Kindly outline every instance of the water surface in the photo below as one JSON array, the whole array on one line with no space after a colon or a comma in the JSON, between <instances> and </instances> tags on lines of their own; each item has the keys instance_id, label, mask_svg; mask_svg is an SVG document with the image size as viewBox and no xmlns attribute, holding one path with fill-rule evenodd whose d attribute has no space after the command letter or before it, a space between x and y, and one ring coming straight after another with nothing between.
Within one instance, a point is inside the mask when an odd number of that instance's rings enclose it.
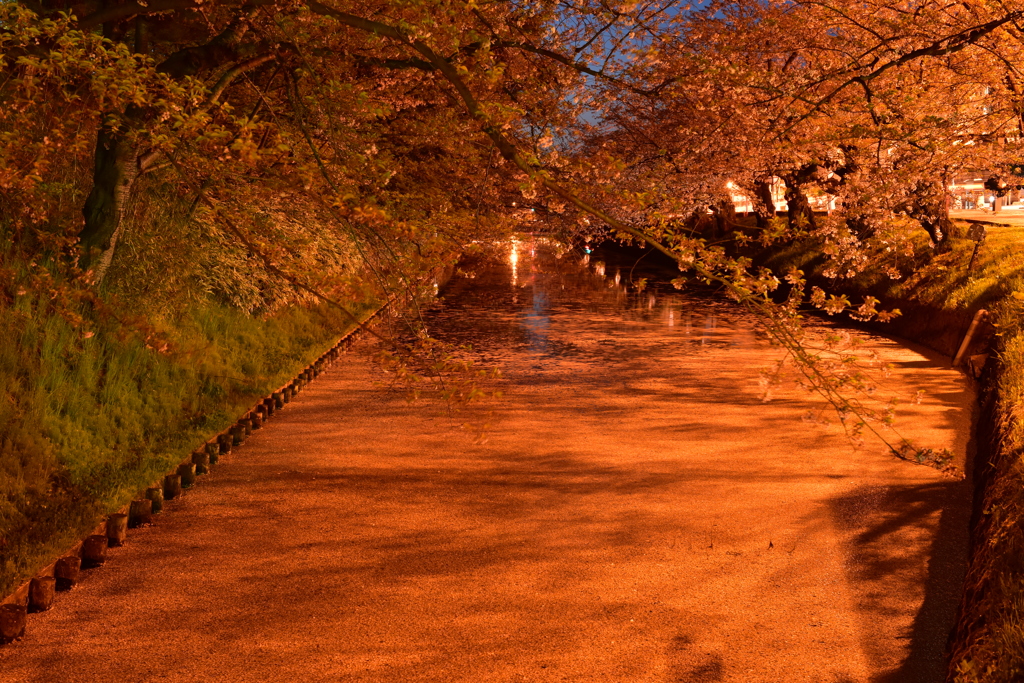
<instances>
[{"instance_id":1,"label":"water surface","mask_svg":"<svg viewBox=\"0 0 1024 683\"><path fill-rule=\"evenodd\" d=\"M773 400L764 403L759 372L779 357L754 319L712 296L652 282L641 292L635 283L652 265L609 253L563 253L522 241L513 260L507 245L464 265L426 321L436 335L457 344L473 343L472 359L501 365L503 397L452 413L437 401L410 402L373 361L371 344L343 358L157 518L156 526L133 531L129 541L47 613L32 616L25 639L0 649L0 681L6 681L459 682L760 682L941 681L944 643L959 594L966 540L967 486L936 471L894 460L876 440L856 450L838 427L804 419L824 415L820 401L788 383L775 388ZM958 372L889 340L870 338L867 343L894 365L881 390L926 397L899 410L899 423L912 439L965 454L970 397Z\"/></svg>"}]
</instances>

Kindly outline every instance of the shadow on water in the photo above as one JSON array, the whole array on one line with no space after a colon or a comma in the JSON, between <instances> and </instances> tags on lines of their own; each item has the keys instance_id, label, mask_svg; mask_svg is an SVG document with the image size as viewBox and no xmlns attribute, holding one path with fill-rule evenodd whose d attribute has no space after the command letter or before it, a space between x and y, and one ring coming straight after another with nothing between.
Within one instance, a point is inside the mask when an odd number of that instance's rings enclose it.
<instances>
[{"instance_id":1,"label":"shadow on water","mask_svg":"<svg viewBox=\"0 0 1024 683\"><path fill-rule=\"evenodd\" d=\"M855 589L856 608L861 624L863 650L880 670L892 665L880 656L875 618L895 608L900 596L920 591L921 579L917 558L922 554L930 558L924 582L924 599L914 619L910 633L895 635L909 640L908 655L898 666L873 679L877 683L938 683L946 677L945 644L952 629L966 569L969 515L969 484L965 481L944 481L924 485L901 487L861 487L830 501L835 525L848 533L850 560L846 565L850 583ZM931 547L908 553L930 535ZM931 533L927 531L935 515L939 515L938 529Z\"/></svg>"}]
</instances>

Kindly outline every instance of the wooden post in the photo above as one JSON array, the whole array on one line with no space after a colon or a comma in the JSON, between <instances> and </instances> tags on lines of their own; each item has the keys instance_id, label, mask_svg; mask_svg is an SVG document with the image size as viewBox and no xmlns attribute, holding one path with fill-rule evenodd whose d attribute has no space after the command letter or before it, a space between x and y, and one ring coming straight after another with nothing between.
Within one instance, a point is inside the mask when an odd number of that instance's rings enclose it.
<instances>
[{"instance_id":1,"label":"wooden post","mask_svg":"<svg viewBox=\"0 0 1024 683\"><path fill-rule=\"evenodd\" d=\"M110 514L107 521L106 529L109 545L116 547L123 545L127 537L128 515L121 513Z\"/></svg>"},{"instance_id":2,"label":"wooden post","mask_svg":"<svg viewBox=\"0 0 1024 683\"><path fill-rule=\"evenodd\" d=\"M83 542L82 547L82 557L81 566L84 568L94 568L103 564L107 558L107 550L109 546L109 540L107 535L96 534L88 536Z\"/></svg>"},{"instance_id":3,"label":"wooden post","mask_svg":"<svg viewBox=\"0 0 1024 683\"><path fill-rule=\"evenodd\" d=\"M262 428L263 416L263 412L259 410L255 410L250 413L250 421L252 426L252 430L257 430Z\"/></svg>"},{"instance_id":4,"label":"wooden post","mask_svg":"<svg viewBox=\"0 0 1024 683\"><path fill-rule=\"evenodd\" d=\"M204 446L208 457L208 465L214 465L219 462L220 446L219 442L209 442Z\"/></svg>"},{"instance_id":5,"label":"wooden post","mask_svg":"<svg viewBox=\"0 0 1024 683\"><path fill-rule=\"evenodd\" d=\"M137 499L132 501L129 507L128 520L128 528L137 528L141 526L152 524L152 500L147 498Z\"/></svg>"},{"instance_id":6,"label":"wooden post","mask_svg":"<svg viewBox=\"0 0 1024 683\"><path fill-rule=\"evenodd\" d=\"M285 404L290 402L292 397L292 392L290 386L286 386L281 389L282 401Z\"/></svg>"},{"instance_id":7,"label":"wooden post","mask_svg":"<svg viewBox=\"0 0 1024 683\"><path fill-rule=\"evenodd\" d=\"M273 398L267 398L263 400L263 404L267 417L272 417L276 409L276 403Z\"/></svg>"},{"instance_id":8,"label":"wooden post","mask_svg":"<svg viewBox=\"0 0 1024 683\"><path fill-rule=\"evenodd\" d=\"M48 610L52 605L55 593L56 581L55 577L38 577L32 579L30 583L28 605L29 612L40 612Z\"/></svg>"},{"instance_id":9,"label":"wooden post","mask_svg":"<svg viewBox=\"0 0 1024 683\"><path fill-rule=\"evenodd\" d=\"M239 446L243 444L245 439L245 428L240 424L236 424L229 429L233 447L234 446Z\"/></svg>"},{"instance_id":10,"label":"wooden post","mask_svg":"<svg viewBox=\"0 0 1024 683\"><path fill-rule=\"evenodd\" d=\"M202 475L208 473L210 462L210 456L205 450L203 451L197 451L192 454L192 463L195 467L196 475Z\"/></svg>"},{"instance_id":11,"label":"wooden post","mask_svg":"<svg viewBox=\"0 0 1024 683\"><path fill-rule=\"evenodd\" d=\"M247 416L239 420L239 425L243 426L245 436L247 437L251 435L253 427L252 426L252 420Z\"/></svg>"},{"instance_id":12,"label":"wooden post","mask_svg":"<svg viewBox=\"0 0 1024 683\"><path fill-rule=\"evenodd\" d=\"M966 234L967 238L975 242L971 257L967 269L968 277L972 276L974 263L981 244L985 241L987 235L987 231L984 225L977 222L970 224Z\"/></svg>"},{"instance_id":13,"label":"wooden post","mask_svg":"<svg viewBox=\"0 0 1024 683\"><path fill-rule=\"evenodd\" d=\"M146 489L146 498L151 501L152 505L151 510L152 514L156 514L162 511L164 495L163 488L159 486L151 487Z\"/></svg>"},{"instance_id":14,"label":"wooden post","mask_svg":"<svg viewBox=\"0 0 1024 683\"><path fill-rule=\"evenodd\" d=\"M285 403L284 398L283 392L272 392L272 398L275 404L275 408L279 410L283 408Z\"/></svg>"},{"instance_id":15,"label":"wooden post","mask_svg":"<svg viewBox=\"0 0 1024 683\"><path fill-rule=\"evenodd\" d=\"M220 454L230 454L232 451L233 440L230 434L221 434L217 436L218 445L219 443Z\"/></svg>"},{"instance_id":16,"label":"wooden post","mask_svg":"<svg viewBox=\"0 0 1024 683\"><path fill-rule=\"evenodd\" d=\"M986 353L972 355L968 358L967 365L972 376L977 379L980 379L989 356L990 355Z\"/></svg>"},{"instance_id":17,"label":"wooden post","mask_svg":"<svg viewBox=\"0 0 1024 683\"><path fill-rule=\"evenodd\" d=\"M0 607L0 643L6 644L14 641L24 635L26 624L26 607L18 604L5 604Z\"/></svg>"},{"instance_id":18,"label":"wooden post","mask_svg":"<svg viewBox=\"0 0 1024 683\"><path fill-rule=\"evenodd\" d=\"M152 500L148 499L138 499L131 502L128 517L128 527L135 528L152 523Z\"/></svg>"},{"instance_id":19,"label":"wooden post","mask_svg":"<svg viewBox=\"0 0 1024 683\"><path fill-rule=\"evenodd\" d=\"M191 487L195 484L196 476L196 466L192 463L181 463L177 469L177 473L180 478L181 489L186 489Z\"/></svg>"},{"instance_id":20,"label":"wooden post","mask_svg":"<svg viewBox=\"0 0 1024 683\"><path fill-rule=\"evenodd\" d=\"M954 367L959 365L970 346L972 340L982 322L988 314L985 309L979 309L976 313L960 346L954 358L952 363Z\"/></svg>"},{"instance_id":21,"label":"wooden post","mask_svg":"<svg viewBox=\"0 0 1024 683\"><path fill-rule=\"evenodd\" d=\"M62 591L70 590L78 582L81 566L81 558L74 555L61 557L56 563L54 573L56 585L56 589Z\"/></svg>"},{"instance_id":22,"label":"wooden post","mask_svg":"<svg viewBox=\"0 0 1024 683\"><path fill-rule=\"evenodd\" d=\"M181 479L179 474L169 474L164 477L164 496L165 500L171 500L177 497L181 494Z\"/></svg>"}]
</instances>

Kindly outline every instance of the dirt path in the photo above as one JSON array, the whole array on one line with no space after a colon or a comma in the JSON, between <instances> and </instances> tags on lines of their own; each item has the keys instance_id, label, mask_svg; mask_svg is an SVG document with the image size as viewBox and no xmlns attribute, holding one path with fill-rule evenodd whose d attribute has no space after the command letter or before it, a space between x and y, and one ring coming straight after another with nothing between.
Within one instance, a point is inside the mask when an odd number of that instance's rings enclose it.
<instances>
[{"instance_id":1,"label":"dirt path","mask_svg":"<svg viewBox=\"0 0 1024 683\"><path fill-rule=\"evenodd\" d=\"M455 417L489 425L486 444L452 422L436 404L414 404L376 384L381 375L357 352L325 375L253 438L120 550L47 613L33 616L26 638L0 650L0 681L475 681L896 682L939 681L942 648L958 595L967 515L965 484L885 456L876 444L855 452L837 429L800 421L814 402L790 389L766 405L758 399L757 372L764 350L738 329L727 344L679 346L665 318L621 323L621 339L605 329L594 310L555 307L545 322L492 312L480 325L527 325L523 343L492 348L506 362L505 398ZM924 357L886 342L877 343L896 365L896 378L929 391L924 404L906 408L902 422L932 447L966 448L963 406L970 400L958 374L931 366ZM572 345L577 351L553 360L542 345ZM689 334L712 338L692 319Z\"/></svg>"}]
</instances>

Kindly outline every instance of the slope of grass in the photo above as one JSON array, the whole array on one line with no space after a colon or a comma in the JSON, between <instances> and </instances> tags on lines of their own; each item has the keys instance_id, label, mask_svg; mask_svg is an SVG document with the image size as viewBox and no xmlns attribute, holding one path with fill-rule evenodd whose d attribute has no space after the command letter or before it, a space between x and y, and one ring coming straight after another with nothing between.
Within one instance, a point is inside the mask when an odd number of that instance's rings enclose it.
<instances>
[{"instance_id":1,"label":"slope of grass","mask_svg":"<svg viewBox=\"0 0 1024 683\"><path fill-rule=\"evenodd\" d=\"M27 294L0 309L0 547L0 595L4 595L77 540L104 513L115 510L213 434L227 426L260 397L291 378L348 328L348 323L332 310L294 306L268 318L249 315L227 305L204 299L181 309L174 318L148 322L145 330L128 331L122 322L101 317L88 333L52 310L47 301Z\"/></svg>"}]
</instances>

